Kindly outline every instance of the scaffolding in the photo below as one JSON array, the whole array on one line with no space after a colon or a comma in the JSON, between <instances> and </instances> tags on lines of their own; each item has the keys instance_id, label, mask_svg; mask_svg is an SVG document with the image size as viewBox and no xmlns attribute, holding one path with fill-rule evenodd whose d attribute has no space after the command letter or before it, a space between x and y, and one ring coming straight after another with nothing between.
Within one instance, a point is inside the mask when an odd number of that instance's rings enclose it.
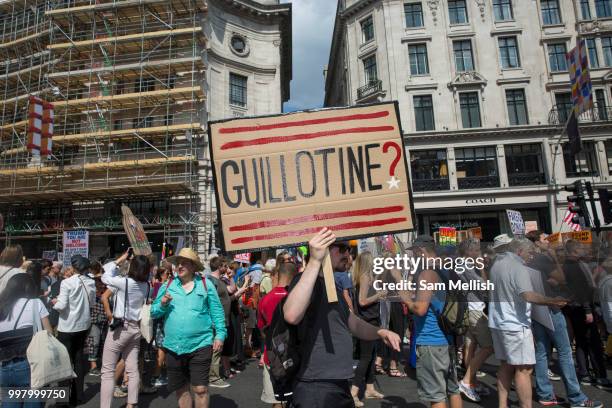
<instances>
[{"instance_id":1,"label":"scaffolding","mask_svg":"<svg viewBox=\"0 0 612 408\"><path fill-rule=\"evenodd\" d=\"M0 210L5 219L4 239L24 239L34 237L55 237L55 249L59 249L63 229L86 229L101 235L122 233L120 203L127 203L149 232L162 235L165 242L177 242L206 248L212 222L209 171L210 164L205 155L205 96L204 92L206 39L202 29L207 10L205 0L127 0L117 1L45 0L0 0L0 181L4 188L0 200ZM26 147L27 114L30 95L53 103L55 114L52 156L33 156Z\"/></svg>"}]
</instances>

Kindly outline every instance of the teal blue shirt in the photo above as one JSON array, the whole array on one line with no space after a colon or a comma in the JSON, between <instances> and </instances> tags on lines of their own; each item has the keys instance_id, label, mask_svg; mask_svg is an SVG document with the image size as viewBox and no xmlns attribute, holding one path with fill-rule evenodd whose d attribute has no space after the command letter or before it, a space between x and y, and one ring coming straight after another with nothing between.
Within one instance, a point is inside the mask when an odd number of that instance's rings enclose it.
<instances>
[{"instance_id":1,"label":"teal blue shirt","mask_svg":"<svg viewBox=\"0 0 612 408\"><path fill-rule=\"evenodd\" d=\"M227 335L223 308L214 285L211 281L207 279L205 288L201 277L196 275L194 279L194 289L186 294L178 278L172 280L167 292L173 299L165 306L162 306L161 301L166 292L167 282L161 287L151 309L151 314L154 319L165 318L164 329L165 335L163 347L179 355L190 353L203 347L212 345L214 339L224 341Z\"/></svg>"}]
</instances>

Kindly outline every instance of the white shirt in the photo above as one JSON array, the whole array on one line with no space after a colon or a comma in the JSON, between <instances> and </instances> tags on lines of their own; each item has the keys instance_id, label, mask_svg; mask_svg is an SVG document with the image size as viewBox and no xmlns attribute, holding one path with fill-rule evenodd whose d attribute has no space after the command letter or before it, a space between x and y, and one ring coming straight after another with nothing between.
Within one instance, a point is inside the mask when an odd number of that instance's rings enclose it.
<instances>
[{"instance_id":1,"label":"white shirt","mask_svg":"<svg viewBox=\"0 0 612 408\"><path fill-rule=\"evenodd\" d=\"M0 332L12 331L14 329L20 329L34 326L33 317L33 305L38 309L39 316L41 320L49 315L47 310L41 300L37 299L30 299L22 298L17 300L13 307L13 309L10 317L4 321L0 321ZM21 317L18 319L20 313L21 313ZM18 326L14 326L16 322ZM20 312L23 308L23 313Z\"/></svg>"},{"instance_id":2,"label":"white shirt","mask_svg":"<svg viewBox=\"0 0 612 408\"><path fill-rule=\"evenodd\" d=\"M137 282L130 277L115 276L119 274L119 269L116 262L112 261L104 265L104 273L101 278L103 283L110 287L115 293L116 302L113 311L114 317L123 318L129 321L140 321L140 311L146 300L147 294L150 290L148 282ZM128 299L127 312L125 307L125 297L126 281L127 279ZM127 317L123 315L125 310Z\"/></svg>"},{"instance_id":3,"label":"white shirt","mask_svg":"<svg viewBox=\"0 0 612 408\"><path fill-rule=\"evenodd\" d=\"M58 331L69 333L84 331L89 329L91 324L90 311L90 305L93 305L95 301L95 281L83 275L75 274L69 278L61 281L60 288L60 292L56 303L53 308L59 312L59 318Z\"/></svg>"},{"instance_id":4,"label":"white shirt","mask_svg":"<svg viewBox=\"0 0 612 408\"><path fill-rule=\"evenodd\" d=\"M0 294L2 293L6 286L9 280L14 276L20 273L25 273L24 269L12 267L0 265Z\"/></svg>"}]
</instances>

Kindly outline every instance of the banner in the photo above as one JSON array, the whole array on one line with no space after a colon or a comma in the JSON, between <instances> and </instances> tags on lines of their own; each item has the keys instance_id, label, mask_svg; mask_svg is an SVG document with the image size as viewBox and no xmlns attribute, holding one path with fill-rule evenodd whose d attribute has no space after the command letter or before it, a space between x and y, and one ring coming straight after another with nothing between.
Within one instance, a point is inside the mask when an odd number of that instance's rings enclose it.
<instances>
[{"instance_id":1,"label":"banner","mask_svg":"<svg viewBox=\"0 0 612 408\"><path fill-rule=\"evenodd\" d=\"M468 236L471 238L475 239L482 240L482 228L480 227L476 227L468 229Z\"/></svg>"},{"instance_id":2,"label":"banner","mask_svg":"<svg viewBox=\"0 0 612 408\"><path fill-rule=\"evenodd\" d=\"M572 232L568 232L562 234L564 242L571 239L571 240L575 240L584 243L592 243L592 235L591 231L587 230L583 230L585 231Z\"/></svg>"},{"instance_id":3,"label":"banner","mask_svg":"<svg viewBox=\"0 0 612 408\"><path fill-rule=\"evenodd\" d=\"M562 238L561 233L557 232L547 236L546 239L552 245L556 245L562 243Z\"/></svg>"},{"instance_id":4,"label":"banner","mask_svg":"<svg viewBox=\"0 0 612 408\"><path fill-rule=\"evenodd\" d=\"M331 228L338 238L351 239L410 231L415 227L405 151L397 110L397 103L383 103L349 108L311 111L264 117L236 119L209 123L210 150L213 166L218 215L223 235L224 251L238 252L283 246L295 246L306 242L323 227Z\"/></svg>"},{"instance_id":5,"label":"banner","mask_svg":"<svg viewBox=\"0 0 612 408\"><path fill-rule=\"evenodd\" d=\"M521 235L525 235L525 224L522 217L521 213L518 211L510 210L506 210L511 229L511 231L514 236Z\"/></svg>"},{"instance_id":6,"label":"banner","mask_svg":"<svg viewBox=\"0 0 612 408\"><path fill-rule=\"evenodd\" d=\"M73 231L64 231L63 238L63 266L71 266L70 262L72 257L77 254L82 256L88 258L89 254L89 235L88 231L80 230Z\"/></svg>"}]
</instances>

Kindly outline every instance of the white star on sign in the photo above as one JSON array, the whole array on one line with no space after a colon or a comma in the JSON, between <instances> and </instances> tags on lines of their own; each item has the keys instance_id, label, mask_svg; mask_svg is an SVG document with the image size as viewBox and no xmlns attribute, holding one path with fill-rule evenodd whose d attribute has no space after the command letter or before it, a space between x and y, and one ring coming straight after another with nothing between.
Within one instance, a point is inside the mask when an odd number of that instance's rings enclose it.
<instances>
[{"instance_id":1,"label":"white star on sign","mask_svg":"<svg viewBox=\"0 0 612 408\"><path fill-rule=\"evenodd\" d=\"M399 189L399 184L401 180L397 179L394 175L390 180L386 181L388 184L390 189L396 188Z\"/></svg>"}]
</instances>

